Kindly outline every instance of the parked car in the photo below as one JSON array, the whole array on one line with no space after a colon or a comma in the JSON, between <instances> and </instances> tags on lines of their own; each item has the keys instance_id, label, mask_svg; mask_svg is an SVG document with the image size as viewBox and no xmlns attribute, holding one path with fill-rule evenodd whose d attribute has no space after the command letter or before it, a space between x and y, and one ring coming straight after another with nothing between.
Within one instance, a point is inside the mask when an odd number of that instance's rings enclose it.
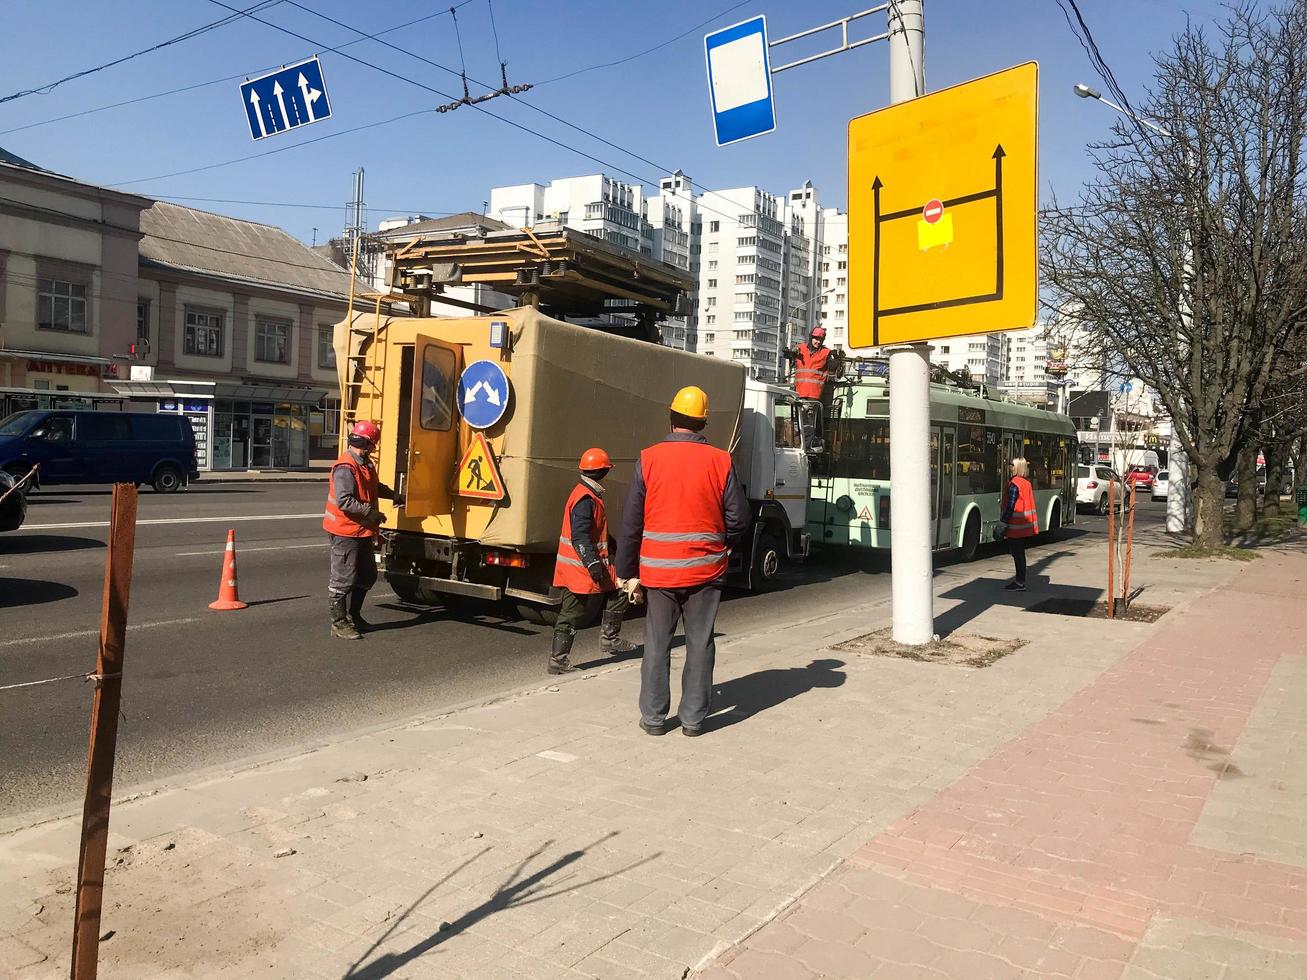
<instances>
[{"instance_id":1,"label":"parked car","mask_svg":"<svg viewBox=\"0 0 1307 980\"><path fill-rule=\"evenodd\" d=\"M14 488L20 478L0 470L0 498L4 498L0 506L0 532L18 530L26 519L27 505L25 487Z\"/></svg>"},{"instance_id":2,"label":"parked car","mask_svg":"<svg viewBox=\"0 0 1307 980\"><path fill-rule=\"evenodd\" d=\"M1137 492L1151 493L1157 476L1160 471L1156 465L1146 464L1148 465L1135 465L1130 467L1125 476L1125 483L1134 487Z\"/></svg>"},{"instance_id":3,"label":"parked car","mask_svg":"<svg viewBox=\"0 0 1307 980\"><path fill-rule=\"evenodd\" d=\"M1116 497L1120 495L1119 477L1107 466L1102 464L1082 465L1077 467L1077 505L1081 508L1087 508L1100 515L1107 513L1109 506L1110 488L1113 482L1117 482Z\"/></svg>"},{"instance_id":4,"label":"parked car","mask_svg":"<svg viewBox=\"0 0 1307 980\"><path fill-rule=\"evenodd\" d=\"M38 487L66 484L150 483L157 492L170 493L179 490L198 475L194 434L189 420L180 415L113 412L46 410L18 412L0 422L0 469L16 477L28 473L35 462L41 465L35 481Z\"/></svg>"},{"instance_id":5,"label":"parked car","mask_svg":"<svg viewBox=\"0 0 1307 980\"><path fill-rule=\"evenodd\" d=\"M1154 481L1151 493L1151 500L1156 501L1164 500L1168 497L1169 489L1169 474L1167 470L1159 470Z\"/></svg>"}]
</instances>

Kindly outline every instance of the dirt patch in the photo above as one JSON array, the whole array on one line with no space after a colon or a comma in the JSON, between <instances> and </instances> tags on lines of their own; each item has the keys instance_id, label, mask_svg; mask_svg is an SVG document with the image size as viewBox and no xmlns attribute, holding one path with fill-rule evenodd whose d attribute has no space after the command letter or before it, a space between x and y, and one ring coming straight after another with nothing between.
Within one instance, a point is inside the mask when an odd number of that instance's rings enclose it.
<instances>
[{"instance_id":1,"label":"dirt patch","mask_svg":"<svg viewBox=\"0 0 1307 980\"><path fill-rule=\"evenodd\" d=\"M1028 611L1041 613L1099 619L1107 619L1107 603L1093 599L1049 598L1028 607ZM1120 602L1116 604L1114 619L1132 622L1149 623L1155 622L1168 612L1171 607L1146 605L1135 602L1127 606Z\"/></svg>"},{"instance_id":2,"label":"dirt patch","mask_svg":"<svg viewBox=\"0 0 1307 980\"><path fill-rule=\"evenodd\" d=\"M894 641L890 629L883 629L839 643L830 649L865 656L892 657L924 663L942 664L977 669L989 666L1026 645L1027 640L994 638L973 634L954 634L921 646L900 644Z\"/></svg>"},{"instance_id":3,"label":"dirt patch","mask_svg":"<svg viewBox=\"0 0 1307 980\"><path fill-rule=\"evenodd\" d=\"M1151 557L1167 559L1212 560L1230 560L1242 562L1251 562L1260 557L1255 551L1245 548L1225 546L1214 548L1205 548L1191 545L1178 548L1158 550Z\"/></svg>"}]
</instances>

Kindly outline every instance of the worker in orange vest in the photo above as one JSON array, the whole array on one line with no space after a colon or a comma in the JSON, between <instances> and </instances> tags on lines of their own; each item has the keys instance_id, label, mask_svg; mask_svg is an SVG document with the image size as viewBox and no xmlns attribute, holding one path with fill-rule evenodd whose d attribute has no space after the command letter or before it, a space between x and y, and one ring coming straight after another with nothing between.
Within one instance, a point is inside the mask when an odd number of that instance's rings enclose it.
<instances>
[{"instance_id":1,"label":"worker in orange vest","mask_svg":"<svg viewBox=\"0 0 1307 980\"><path fill-rule=\"evenodd\" d=\"M375 422L364 420L354 424L347 438L347 449L332 466L323 524L330 540L330 569L329 584L331 636L343 639L358 639L369 626L362 618L361 611L365 596L377 579L374 540L385 518L376 507L382 497L403 504L403 498L381 484L371 458L381 438L380 428Z\"/></svg>"},{"instance_id":2,"label":"worker in orange vest","mask_svg":"<svg viewBox=\"0 0 1307 980\"><path fill-rule=\"evenodd\" d=\"M681 729L686 736L700 735L710 710L715 651L714 628L731 547L738 545L749 527L748 503L728 452L710 445L702 434L709 417L708 397L701 388L690 386L678 391L670 406L671 434L663 441L643 451L632 478L624 510L618 552L618 575L633 602L646 593L648 605L639 702L642 730L651 735L665 734L670 703L670 650L679 620L684 620L686 650L678 712Z\"/></svg>"},{"instance_id":3,"label":"worker in orange vest","mask_svg":"<svg viewBox=\"0 0 1307 980\"><path fill-rule=\"evenodd\" d=\"M826 329L817 324L812 330L808 342L799 344L793 349L784 352L784 356L794 363L794 386L796 394L801 398L818 400L822 399L827 380L838 368L843 355L825 346Z\"/></svg>"},{"instance_id":4,"label":"worker in orange vest","mask_svg":"<svg viewBox=\"0 0 1307 980\"><path fill-rule=\"evenodd\" d=\"M580 479L567 501L564 512L553 585L564 589L553 636L553 644L547 670L551 674L562 674L576 670L569 660L577 629L589 618L597 596L605 598L601 622L600 652L609 656L632 652L638 647L619 636L630 597L619 588L609 559L609 536L602 482L613 466L609 455L602 448L591 448L582 454L579 463Z\"/></svg>"},{"instance_id":5,"label":"worker in orange vest","mask_svg":"<svg viewBox=\"0 0 1307 980\"><path fill-rule=\"evenodd\" d=\"M998 530L1000 537L1006 538L1015 566L1015 579L1004 588L1008 591L1026 591L1026 561L1025 552L1027 541L1039 533L1037 509L1033 487L1029 479L1029 466L1026 458L1017 457L1010 464L1011 476L1005 492Z\"/></svg>"}]
</instances>

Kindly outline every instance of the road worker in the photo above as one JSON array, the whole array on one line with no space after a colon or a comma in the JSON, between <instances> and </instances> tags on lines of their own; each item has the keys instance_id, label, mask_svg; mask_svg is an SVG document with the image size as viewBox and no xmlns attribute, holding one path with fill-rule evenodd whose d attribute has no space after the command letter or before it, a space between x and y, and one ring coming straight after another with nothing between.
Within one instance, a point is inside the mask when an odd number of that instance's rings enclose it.
<instances>
[{"instance_id":1,"label":"road worker","mask_svg":"<svg viewBox=\"0 0 1307 980\"><path fill-rule=\"evenodd\" d=\"M738 545L749 527L748 503L727 451L711 446L702 434L709 416L708 396L701 388L690 386L678 391L670 406L671 433L664 441L643 450L633 475L623 514L618 553L618 574L633 602L647 595L646 633L642 665L640 698L641 728L650 735L665 734L670 703L670 651L678 622L684 621L686 651L678 718L686 736L701 735L710 707L715 651L714 627L721 596L721 581L729 567L729 548Z\"/></svg>"},{"instance_id":2,"label":"road worker","mask_svg":"<svg viewBox=\"0 0 1307 980\"><path fill-rule=\"evenodd\" d=\"M553 585L564 589L554 631L552 649L547 669L549 674L561 674L576 670L569 660L577 629L589 618L599 597L603 597L600 644L600 652L609 656L633 652L638 647L620 637L624 616L629 605L628 593L619 589L609 558L609 538L602 482L612 468L611 458L603 448L591 448L584 452L579 461L580 479L567 501L564 512Z\"/></svg>"},{"instance_id":3,"label":"road worker","mask_svg":"<svg viewBox=\"0 0 1307 980\"><path fill-rule=\"evenodd\" d=\"M785 352L784 356L794 363L794 389L799 398L821 400L829 378L838 371L842 354L825 346L826 329L817 324L812 329L807 343L800 343L793 349Z\"/></svg>"},{"instance_id":4,"label":"road worker","mask_svg":"<svg viewBox=\"0 0 1307 980\"><path fill-rule=\"evenodd\" d=\"M1027 569L1025 552L1027 541L1039 533L1037 508L1032 484L1029 479L1029 463L1024 457L1012 459L1010 466L1011 476L1004 495L997 536L1008 541L1009 549L1014 561L1014 579L1004 587L1008 591L1026 591L1026 575Z\"/></svg>"},{"instance_id":5,"label":"road worker","mask_svg":"<svg viewBox=\"0 0 1307 980\"><path fill-rule=\"evenodd\" d=\"M402 505L402 498L380 484L371 456L375 452L381 436L380 427L374 422L365 420L354 423L347 438L347 449L332 466L323 525L329 535L330 545L329 593L332 637L357 640L369 626L362 618L361 611L365 596L377 579L374 539L385 519L376 506L379 498L393 499Z\"/></svg>"}]
</instances>

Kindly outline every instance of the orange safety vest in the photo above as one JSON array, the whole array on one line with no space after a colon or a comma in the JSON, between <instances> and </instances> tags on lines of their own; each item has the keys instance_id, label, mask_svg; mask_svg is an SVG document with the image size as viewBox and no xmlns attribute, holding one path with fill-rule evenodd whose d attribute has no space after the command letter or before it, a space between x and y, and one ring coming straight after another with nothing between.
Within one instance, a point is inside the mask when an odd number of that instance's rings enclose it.
<instances>
[{"instance_id":1,"label":"orange safety vest","mask_svg":"<svg viewBox=\"0 0 1307 980\"><path fill-rule=\"evenodd\" d=\"M640 581L645 586L661 589L689 588L715 581L727 572L729 564L723 498L732 462L728 452L701 442L667 441L644 450L641 455L641 469L646 489L643 534L640 550Z\"/></svg>"},{"instance_id":2,"label":"orange safety vest","mask_svg":"<svg viewBox=\"0 0 1307 980\"><path fill-rule=\"evenodd\" d=\"M820 399L827 377L827 363L831 354L831 348L823 346L814 352L807 343L800 343L797 348L797 357L795 363L794 385L796 393L800 398Z\"/></svg>"},{"instance_id":3,"label":"orange safety vest","mask_svg":"<svg viewBox=\"0 0 1307 980\"><path fill-rule=\"evenodd\" d=\"M1029 480L1023 477L1013 476L1010 482L1018 487L1018 499L1009 520L1007 536L1015 538L1033 537L1039 533L1037 510L1033 487Z\"/></svg>"},{"instance_id":4,"label":"orange safety vest","mask_svg":"<svg viewBox=\"0 0 1307 980\"><path fill-rule=\"evenodd\" d=\"M373 537L376 533L373 529L360 524L340 510L334 498L333 484L329 478L328 491L323 524L323 528L331 534L344 537L359 538ZM356 484L356 495L360 502L373 506L378 498L379 482L375 468L362 466L351 453L347 451L332 465L332 474L337 466L348 466L353 470Z\"/></svg>"},{"instance_id":5,"label":"orange safety vest","mask_svg":"<svg viewBox=\"0 0 1307 980\"><path fill-rule=\"evenodd\" d=\"M602 497L584 483L579 483L569 497L565 507L553 582L554 586L562 587L575 594L589 595L615 591L617 587L615 577L609 561L606 509ZM595 583L574 546L571 536L571 514L576 504L587 497L594 501L594 517L591 538L597 553L604 562L608 583L601 587Z\"/></svg>"}]
</instances>

